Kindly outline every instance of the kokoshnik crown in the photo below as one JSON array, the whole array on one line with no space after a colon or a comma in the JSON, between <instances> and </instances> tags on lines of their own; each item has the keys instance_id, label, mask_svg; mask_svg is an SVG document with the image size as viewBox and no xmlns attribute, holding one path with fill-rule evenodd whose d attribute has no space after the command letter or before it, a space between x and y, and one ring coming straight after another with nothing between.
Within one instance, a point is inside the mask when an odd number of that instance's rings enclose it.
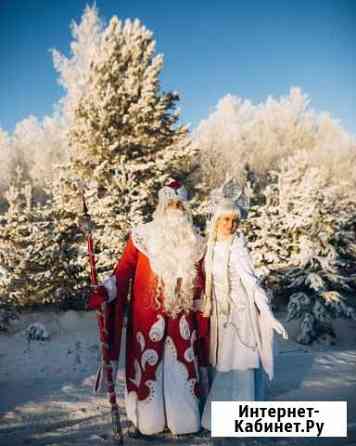
<instances>
[{"instance_id":1,"label":"kokoshnik crown","mask_svg":"<svg viewBox=\"0 0 356 446\"><path fill-rule=\"evenodd\" d=\"M217 188L212 190L209 195L208 210L208 220L212 220L214 216L219 210L219 209L223 210L226 204L229 204L233 206L234 210L237 210L241 218L246 218L250 205L250 201L248 196L244 192L238 181L234 178L230 178L227 174L225 181L221 186Z\"/></svg>"}]
</instances>

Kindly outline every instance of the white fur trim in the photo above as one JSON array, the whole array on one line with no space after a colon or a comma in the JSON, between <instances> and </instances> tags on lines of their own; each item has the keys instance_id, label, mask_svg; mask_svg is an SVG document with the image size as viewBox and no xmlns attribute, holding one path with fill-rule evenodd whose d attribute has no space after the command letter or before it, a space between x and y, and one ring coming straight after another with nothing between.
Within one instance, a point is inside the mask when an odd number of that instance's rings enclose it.
<instances>
[{"instance_id":1,"label":"white fur trim","mask_svg":"<svg viewBox=\"0 0 356 446\"><path fill-rule=\"evenodd\" d=\"M108 301L109 303L116 299L117 295L117 286L116 277L115 275L111 275L103 281L103 285L105 288L107 292L108 296Z\"/></svg>"},{"instance_id":2,"label":"white fur trim","mask_svg":"<svg viewBox=\"0 0 356 446\"><path fill-rule=\"evenodd\" d=\"M164 362L164 375L165 397L167 420L167 425L171 432L175 434L191 433L196 432L200 429L200 420L199 401L195 394L194 389L197 379L195 378L188 379L188 372L185 364L178 360L177 351L173 339L168 336L165 343Z\"/></svg>"},{"instance_id":3,"label":"white fur trim","mask_svg":"<svg viewBox=\"0 0 356 446\"><path fill-rule=\"evenodd\" d=\"M143 224L139 225L135 228L132 229L131 234L132 239L133 243L136 248L137 249L145 255L148 256L148 254L146 246L147 232L149 231L151 223L146 223L148 224Z\"/></svg>"},{"instance_id":4,"label":"white fur trim","mask_svg":"<svg viewBox=\"0 0 356 446\"><path fill-rule=\"evenodd\" d=\"M163 381L162 372L163 366L161 361L157 368L155 376L155 380L149 380L144 383L149 388L149 396L144 400L138 400L136 391L125 392L126 406L126 410L128 419L131 420L141 433L148 435L156 434L164 430L165 424L165 416L163 400L162 387Z\"/></svg>"},{"instance_id":5,"label":"white fur trim","mask_svg":"<svg viewBox=\"0 0 356 446\"><path fill-rule=\"evenodd\" d=\"M139 362L136 359L134 362L135 374L134 378L129 378L130 381L137 387L139 387L141 382L142 377L142 373Z\"/></svg>"},{"instance_id":6,"label":"white fur trim","mask_svg":"<svg viewBox=\"0 0 356 446\"><path fill-rule=\"evenodd\" d=\"M194 392L194 387L196 383L196 378L189 379L188 371L184 363L180 362L177 357L177 350L172 338L167 337L165 342L163 358L156 369L155 380L144 381L149 390L149 396L144 400L138 400L136 391L125 392L126 406L127 416L143 434L150 435L162 432L167 425L173 434L183 434L197 432L200 428L200 420L199 401ZM192 332L192 342L195 338L196 334ZM190 358L190 349L186 355Z\"/></svg>"}]
</instances>

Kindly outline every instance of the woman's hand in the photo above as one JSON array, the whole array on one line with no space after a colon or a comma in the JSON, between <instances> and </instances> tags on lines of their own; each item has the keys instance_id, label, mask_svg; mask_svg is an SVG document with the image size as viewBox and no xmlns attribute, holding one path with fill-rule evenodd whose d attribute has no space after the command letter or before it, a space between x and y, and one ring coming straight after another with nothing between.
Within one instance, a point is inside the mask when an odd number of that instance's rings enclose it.
<instances>
[{"instance_id":1,"label":"woman's hand","mask_svg":"<svg viewBox=\"0 0 356 446\"><path fill-rule=\"evenodd\" d=\"M288 334L284 327L283 326L277 319L273 319L272 324L272 328L285 339L288 339Z\"/></svg>"}]
</instances>

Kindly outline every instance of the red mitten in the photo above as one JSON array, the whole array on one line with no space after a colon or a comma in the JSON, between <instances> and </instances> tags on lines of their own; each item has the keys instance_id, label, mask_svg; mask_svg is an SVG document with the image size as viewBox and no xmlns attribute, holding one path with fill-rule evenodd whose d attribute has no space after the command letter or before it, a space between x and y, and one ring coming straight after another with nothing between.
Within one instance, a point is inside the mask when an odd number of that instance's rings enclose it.
<instances>
[{"instance_id":1,"label":"red mitten","mask_svg":"<svg viewBox=\"0 0 356 446\"><path fill-rule=\"evenodd\" d=\"M90 310L96 310L100 308L102 304L103 303L107 301L108 299L107 293L105 287L101 285L99 285L93 290L90 293L87 305L87 309Z\"/></svg>"}]
</instances>

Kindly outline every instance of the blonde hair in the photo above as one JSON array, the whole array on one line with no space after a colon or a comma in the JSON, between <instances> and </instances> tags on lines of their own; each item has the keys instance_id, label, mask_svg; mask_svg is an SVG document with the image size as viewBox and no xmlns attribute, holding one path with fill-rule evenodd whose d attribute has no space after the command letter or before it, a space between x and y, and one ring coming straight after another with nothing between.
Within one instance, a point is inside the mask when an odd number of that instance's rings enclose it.
<instances>
[{"instance_id":1,"label":"blonde hair","mask_svg":"<svg viewBox=\"0 0 356 446\"><path fill-rule=\"evenodd\" d=\"M217 208L211 221L208 234L207 251L204 261L205 271L205 289L203 307L203 312L206 317L210 315L212 310L212 305L213 273L214 247L217 240L218 230L218 224L221 217L228 214L234 214L238 217L241 218L241 213L231 200L224 200ZM228 266L229 260L229 256L226 256L225 272L226 270L225 279L225 284L226 290L229 294ZM231 237L227 249L229 249L234 237Z\"/></svg>"}]
</instances>

